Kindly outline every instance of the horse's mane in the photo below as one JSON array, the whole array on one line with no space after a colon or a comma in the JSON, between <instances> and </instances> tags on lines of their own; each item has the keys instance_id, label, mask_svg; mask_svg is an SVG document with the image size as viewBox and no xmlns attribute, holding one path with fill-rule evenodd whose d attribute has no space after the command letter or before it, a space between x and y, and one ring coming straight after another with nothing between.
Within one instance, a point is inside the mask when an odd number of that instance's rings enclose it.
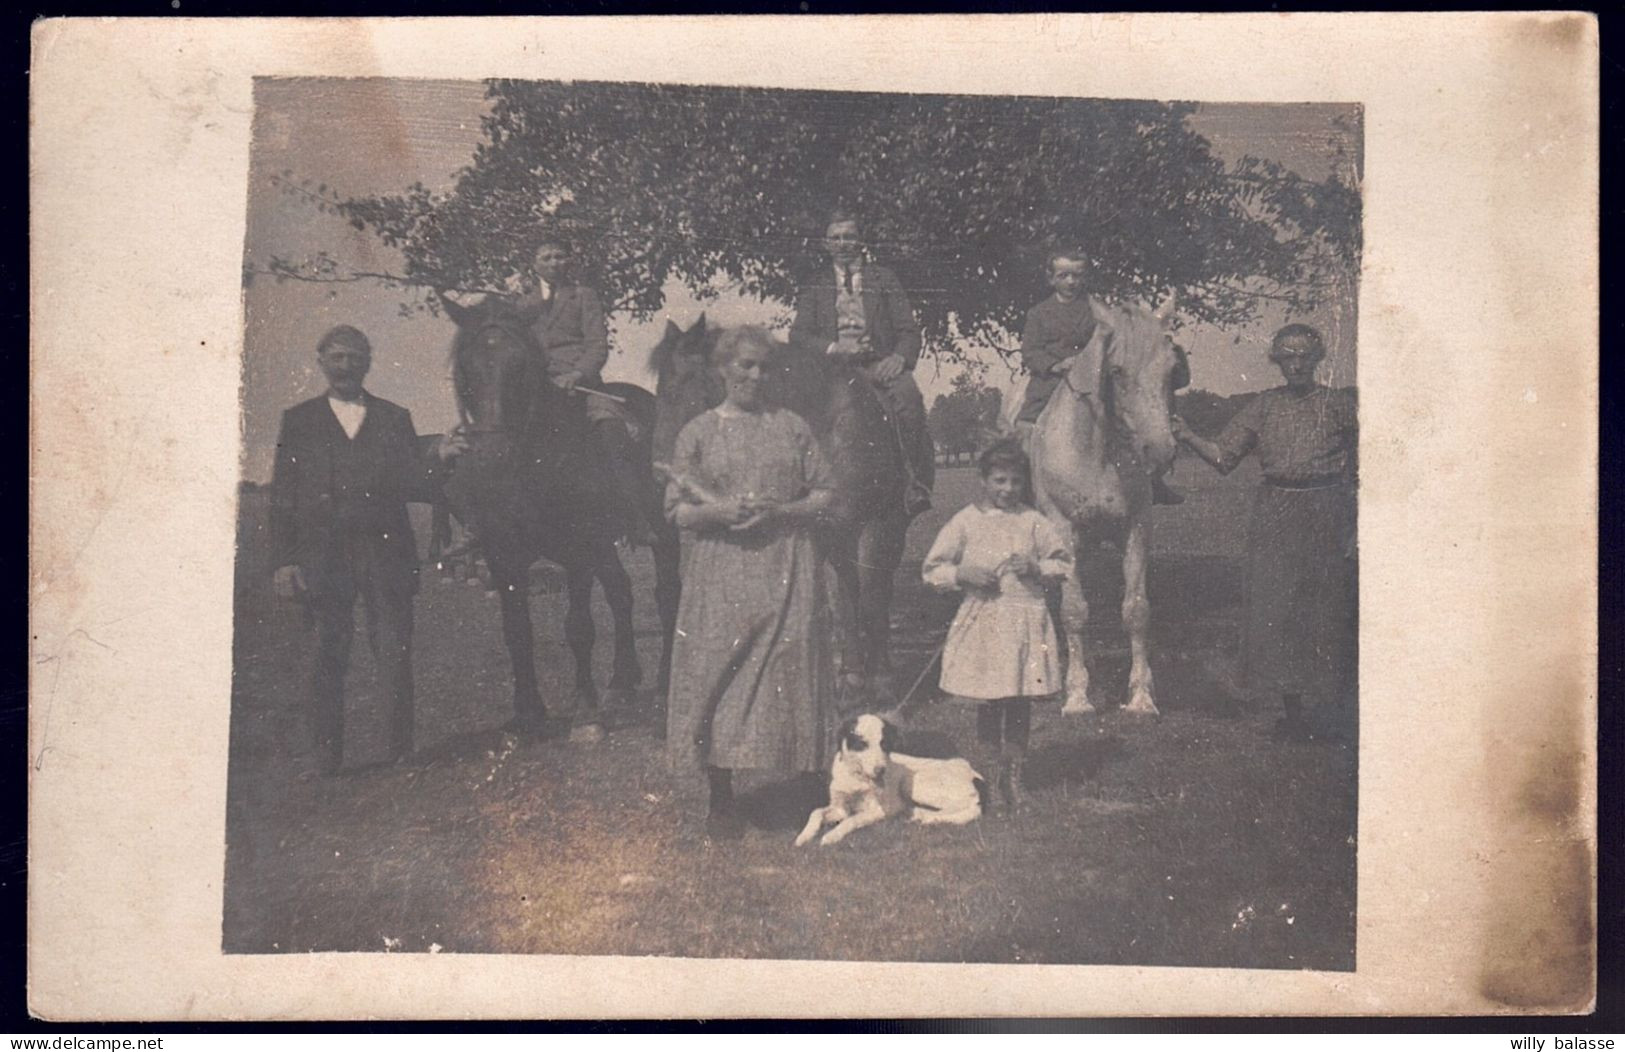
<instances>
[{"instance_id":1,"label":"horse's mane","mask_svg":"<svg viewBox=\"0 0 1625 1052\"><path fill-rule=\"evenodd\" d=\"M1119 365L1127 371L1135 371L1148 358L1161 349L1161 340L1166 332L1163 321L1141 304L1118 304L1104 308L1103 312L1113 332L1112 349Z\"/></svg>"},{"instance_id":2,"label":"horse's mane","mask_svg":"<svg viewBox=\"0 0 1625 1052\"><path fill-rule=\"evenodd\" d=\"M459 349L463 341L461 328L448 351L448 361L450 365L454 398L458 408L460 418L466 419L468 398L468 379L464 356Z\"/></svg>"},{"instance_id":3,"label":"horse's mane","mask_svg":"<svg viewBox=\"0 0 1625 1052\"><path fill-rule=\"evenodd\" d=\"M670 366L678 344L681 340L684 333L668 320L666 329L661 338L650 350L647 362L647 371L657 378L657 390L659 380L665 377Z\"/></svg>"}]
</instances>

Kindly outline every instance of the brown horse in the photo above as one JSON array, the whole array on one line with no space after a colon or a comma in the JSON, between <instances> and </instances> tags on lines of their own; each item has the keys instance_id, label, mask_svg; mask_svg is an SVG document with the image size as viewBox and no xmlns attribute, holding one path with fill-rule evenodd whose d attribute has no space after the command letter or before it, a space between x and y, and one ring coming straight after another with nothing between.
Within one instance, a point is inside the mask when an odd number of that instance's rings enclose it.
<instances>
[{"instance_id":1,"label":"brown horse","mask_svg":"<svg viewBox=\"0 0 1625 1052\"><path fill-rule=\"evenodd\" d=\"M775 357L766 392L769 401L800 414L818 438L835 477L835 502L819 539L837 578L837 621L841 634L843 708L871 702L882 708L896 701L890 665L890 615L894 580L911 517L902 504L906 475L892 423L868 382L849 365L802 348L783 348ZM669 321L662 339L651 353L650 366L658 378L654 457L659 464L669 462L679 430L693 418L723 400L722 382L708 357L720 329L707 327L705 316L685 332Z\"/></svg>"},{"instance_id":2,"label":"brown horse","mask_svg":"<svg viewBox=\"0 0 1625 1052\"><path fill-rule=\"evenodd\" d=\"M502 298L490 297L472 308L441 299L458 332L452 350L453 381L470 449L458 459L449 499L458 517L474 523L500 603L504 635L513 666L515 722L536 729L547 724L549 714L538 692L529 601L529 570L539 557L564 568L568 603L564 632L575 661L576 736L591 741L599 736L598 695L592 673L593 623L591 603L594 580L603 586L614 624L615 660L608 691L628 695L643 676L634 647L632 587L613 541L623 531L602 482L608 468L591 437L582 398L548 383L540 352L520 314ZM656 563L663 581L657 589L668 642L661 673L669 667L669 642L676 611L676 539L673 531L667 544L657 545ZM629 384L604 388L625 399L638 423L644 455L648 452L655 409L653 395ZM660 492L650 474L647 489L650 512L657 514Z\"/></svg>"}]
</instances>

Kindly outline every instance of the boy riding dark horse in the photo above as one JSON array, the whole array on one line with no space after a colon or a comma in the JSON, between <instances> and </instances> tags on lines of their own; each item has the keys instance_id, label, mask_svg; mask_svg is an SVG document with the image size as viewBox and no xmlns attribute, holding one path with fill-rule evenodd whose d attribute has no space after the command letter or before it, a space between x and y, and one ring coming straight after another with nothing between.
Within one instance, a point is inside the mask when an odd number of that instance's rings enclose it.
<instances>
[{"instance_id":1,"label":"boy riding dark horse","mask_svg":"<svg viewBox=\"0 0 1625 1052\"><path fill-rule=\"evenodd\" d=\"M561 239L550 236L538 245L530 275L515 282L508 301L523 320L543 358L546 379L555 386L583 400L587 425L614 481L616 505L629 542L635 545L653 545L655 536L644 510L646 482L640 472L633 430L636 424L623 402L603 392L602 369L609 356L607 321L597 291L570 278L571 251ZM470 537L455 555L479 542Z\"/></svg>"}]
</instances>

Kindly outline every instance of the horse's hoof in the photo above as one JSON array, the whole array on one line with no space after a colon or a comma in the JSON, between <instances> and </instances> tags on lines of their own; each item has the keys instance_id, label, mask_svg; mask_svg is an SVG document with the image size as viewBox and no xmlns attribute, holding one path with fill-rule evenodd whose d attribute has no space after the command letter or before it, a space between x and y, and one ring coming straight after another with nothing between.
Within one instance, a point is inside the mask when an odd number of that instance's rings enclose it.
<instances>
[{"instance_id":1,"label":"horse's hoof","mask_svg":"<svg viewBox=\"0 0 1625 1052\"><path fill-rule=\"evenodd\" d=\"M525 714L517 715L498 729L503 736L512 735L520 742L534 740L545 740L556 735L556 731L552 728L553 718L546 715Z\"/></svg>"},{"instance_id":2,"label":"horse's hoof","mask_svg":"<svg viewBox=\"0 0 1625 1052\"><path fill-rule=\"evenodd\" d=\"M1091 715L1097 713L1097 708L1086 699L1068 699L1061 711L1062 716L1076 716Z\"/></svg>"},{"instance_id":3,"label":"horse's hoof","mask_svg":"<svg viewBox=\"0 0 1625 1052\"><path fill-rule=\"evenodd\" d=\"M569 741L573 744L596 744L604 741L605 733L600 723L593 722L574 725L569 732Z\"/></svg>"},{"instance_id":4,"label":"horse's hoof","mask_svg":"<svg viewBox=\"0 0 1625 1052\"><path fill-rule=\"evenodd\" d=\"M1156 716L1160 715L1154 700L1153 693L1154 687L1149 676L1140 682L1131 682L1129 700L1122 711L1137 716Z\"/></svg>"}]
</instances>

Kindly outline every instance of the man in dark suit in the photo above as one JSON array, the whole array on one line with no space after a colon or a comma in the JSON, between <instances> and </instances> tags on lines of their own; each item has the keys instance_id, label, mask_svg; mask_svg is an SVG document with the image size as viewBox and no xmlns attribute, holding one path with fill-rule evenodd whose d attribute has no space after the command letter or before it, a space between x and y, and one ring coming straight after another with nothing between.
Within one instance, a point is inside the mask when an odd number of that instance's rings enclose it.
<instances>
[{"instance_id":1,"label":"man in dark suit","mask_svg":"<svg viewBox=\"0 0 1625 1052\"><path fill-rule=\"evenodd\" d=\"M361 598L378 673L391 703L390 760L409 755L413 749L412 606L418 575L417 550L405 503L429 497L433 469L419 460L415 430L407 410L368 393L362 385L371 363L370 342L358 329L342 325L330 330L318 344L317 358L330 387L322 394L284 412L271 487L270 526L276 594L305 603L317 631L317 652L313 673L311 722L322 773L336 774L343 762L343 687L354 629L354 603ZM440 462L460 452L460 440L444 441L430 461Z\"/></svg>"},{"instance_id":2,"label":"man in dark suit","mask_svg":"<svg viewBox=\"0 0 1625 1052\"><path fill-rule=\"evenodd\" d=\"M852 214L840 210L832 215L823 241L832 266L806 279L799 292L790 337L791 347L802 353L823 353L847 358L870 382L894 422L909 478L904 504L912 516L929 508L934 475L934 448L927 427L923 398L912 373L921 351L920 330L904 288L890 269L866 261L859 223Z\"/></svg>"}]
</instances>

